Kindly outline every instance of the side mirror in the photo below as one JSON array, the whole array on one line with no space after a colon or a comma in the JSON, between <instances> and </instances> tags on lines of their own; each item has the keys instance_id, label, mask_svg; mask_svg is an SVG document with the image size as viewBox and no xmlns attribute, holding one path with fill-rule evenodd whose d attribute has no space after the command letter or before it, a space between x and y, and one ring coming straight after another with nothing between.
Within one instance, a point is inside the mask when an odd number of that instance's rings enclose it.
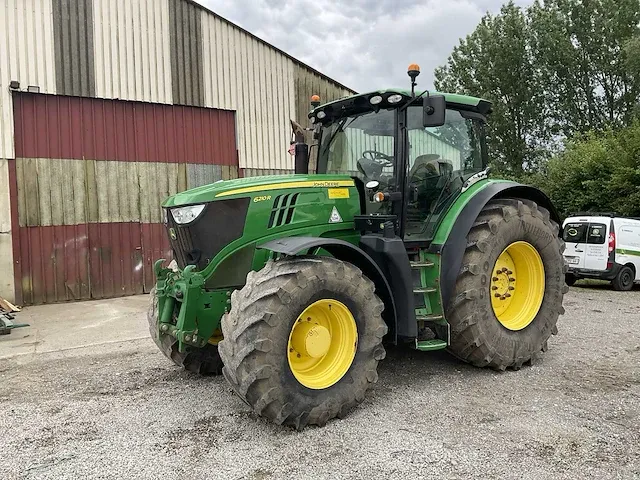
<instances>
[{"instance_id":1,"label":"side mirror","mask_svg":"<svg viewBox=\"0 0 640 480\"><path fill-rule=\"evenodd\" d=\"M423 127L431 127L442 126L445 122L446 104L444 95L429 95L427 92L423 98Z\"/></svg>"}]
</instances>

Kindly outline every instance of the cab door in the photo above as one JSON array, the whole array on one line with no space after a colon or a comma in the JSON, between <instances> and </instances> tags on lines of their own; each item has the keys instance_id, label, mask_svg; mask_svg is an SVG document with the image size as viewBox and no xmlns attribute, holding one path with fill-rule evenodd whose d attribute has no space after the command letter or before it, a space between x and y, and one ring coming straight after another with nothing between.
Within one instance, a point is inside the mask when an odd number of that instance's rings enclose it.
<instances>
[{"instance_id":1,"label":"cab door","mask_svg":"<svg viewBox=\"0 0 640 480\"><path fill-rule=\"evenodd\" d=\"M606 270L609 253L608 250L608 224L596 222L592 222L588 224L586 240L585 263L585 269L590 270Z\"/></svg>"}]
</instances>

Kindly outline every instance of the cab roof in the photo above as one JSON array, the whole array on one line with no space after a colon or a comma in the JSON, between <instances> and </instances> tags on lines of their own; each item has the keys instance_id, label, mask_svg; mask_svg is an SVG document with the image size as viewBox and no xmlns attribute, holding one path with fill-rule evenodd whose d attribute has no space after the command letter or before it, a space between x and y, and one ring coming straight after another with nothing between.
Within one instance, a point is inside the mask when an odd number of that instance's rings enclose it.
<instances>
[{"instance_id":1,"label":"cab roof","mask_svg":"<svg viewBox=\"0 0 640 480\"><path fill-rule=\"evenodd\" d=\"M400 88L392 88L378 90L346 97L321 105L314 109L309 114L309 118L314 117L318 111L328 108L333 109L352 106L356 108L359 106L369 105L369 98L379 95L383 97L383 102L377 106L386 107L393 107L408 101L411 97L411 90ZM448 106L476 112L485 115L491 112L491 102L480 98L471 96L433 91L429 90L429 95L443 95ZM395 94L399 94L405 97L402 102L394 105L390 104L385 104L387 98ZM425 91L415 91L416 97L422 95Z\"/></svg>"}]
</instances>

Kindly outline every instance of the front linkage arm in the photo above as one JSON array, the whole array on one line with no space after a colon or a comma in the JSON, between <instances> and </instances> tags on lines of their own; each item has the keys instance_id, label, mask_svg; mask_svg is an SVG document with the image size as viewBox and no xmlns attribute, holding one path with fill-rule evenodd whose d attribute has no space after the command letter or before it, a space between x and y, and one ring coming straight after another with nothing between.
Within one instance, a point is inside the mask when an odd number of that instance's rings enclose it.
<instances>
[{"instance_id":1,"label":"front linkage arm","mask_svg":"<svg viewBox=\"0 0 640 480\"><path fill-rule=\"evenodd\" d=\"M187 346L204 347L219 327L222 315L227 312L230 306L230 300L231 290L218 290L208 291L204 289L205 279L201 274L195 271L196 266L190 265L181 271L162 267L164 259L160 259L154 263L154 271L156 278L156 294L158 298L158 326L160 335L171 335L179 341L178 349L181 353L185 351ZM176 305L179 310L175 319Z\"/></svg>"}]
</instances>

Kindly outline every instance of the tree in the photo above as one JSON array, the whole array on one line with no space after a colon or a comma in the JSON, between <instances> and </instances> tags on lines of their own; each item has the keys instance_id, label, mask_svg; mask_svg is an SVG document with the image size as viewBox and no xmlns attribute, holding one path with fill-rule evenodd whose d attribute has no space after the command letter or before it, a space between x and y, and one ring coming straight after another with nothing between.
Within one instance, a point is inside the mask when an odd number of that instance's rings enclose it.
<instances>
[{"instance_id":1,"label":"tree","mask_svg":"<svg viewBox=\"0 0 640 480\"><path fill-rule=\"evenodd\" d=\"M582 135L569 142L565 151L548 162L544 171L533 175L529 180L536 184L550 196L557 209L565 216L577 211L609 211L628 216L640 216L640 122L635 122L630 126L622 129Z\"/></svg>"},{"instance_id":2,"label":"tree","mask_svg":"<svg viewBox=\"0 0 640 480\"><path fill-rule=\"evenodd\" d=\"M628 41L637 33L640 20L640 2L636 0L546 0L542 3L538 0L528 9L530 40L532 53L544 84L540 87L546 92L546 102L554 106L549 111L554 133L570 138L573 134L625 125L631 123L638 97L637 83L628 70L629 59L625 52L625 46L633 47Z\"/></svg>"},{"instance_id":3,"label":"tree","mask_svg":"<svg viewBox=\"0 0 640 480\"><path fill-rule=\"evenodd\" d=\"M510 2L503 6L499 14L495 16L488 14L484 16L475 31L461 41L454 49L446 65L435 70L435 85L438 90L460 92L493 100L493 112L488 134L493 166L506 174L519 175L525 170L535 169L544 157L544 146L549 139L544 119L545 113L543 97L538 85L539 81L528 44L529 34L526 17L520 8Z\"/></svg>"},{"instance_id":4,"label":"tree","mask_svg":"<svg viewBox=\"0 0 640 480\"><path fill-rule=\"evenodd\" d=\"M499 172L517 178L543 167L547 158L561 150L564 140L578 134L628 126L639 113L640 84L640 0L537 0L525 12L509 1L496 16L486 14L473 32L455 47L446 64L435 71L436 87L441 90L451 90L484 97L493 102L494 107L489 134L492 162Z\"/></svg>"}]
</instances>

